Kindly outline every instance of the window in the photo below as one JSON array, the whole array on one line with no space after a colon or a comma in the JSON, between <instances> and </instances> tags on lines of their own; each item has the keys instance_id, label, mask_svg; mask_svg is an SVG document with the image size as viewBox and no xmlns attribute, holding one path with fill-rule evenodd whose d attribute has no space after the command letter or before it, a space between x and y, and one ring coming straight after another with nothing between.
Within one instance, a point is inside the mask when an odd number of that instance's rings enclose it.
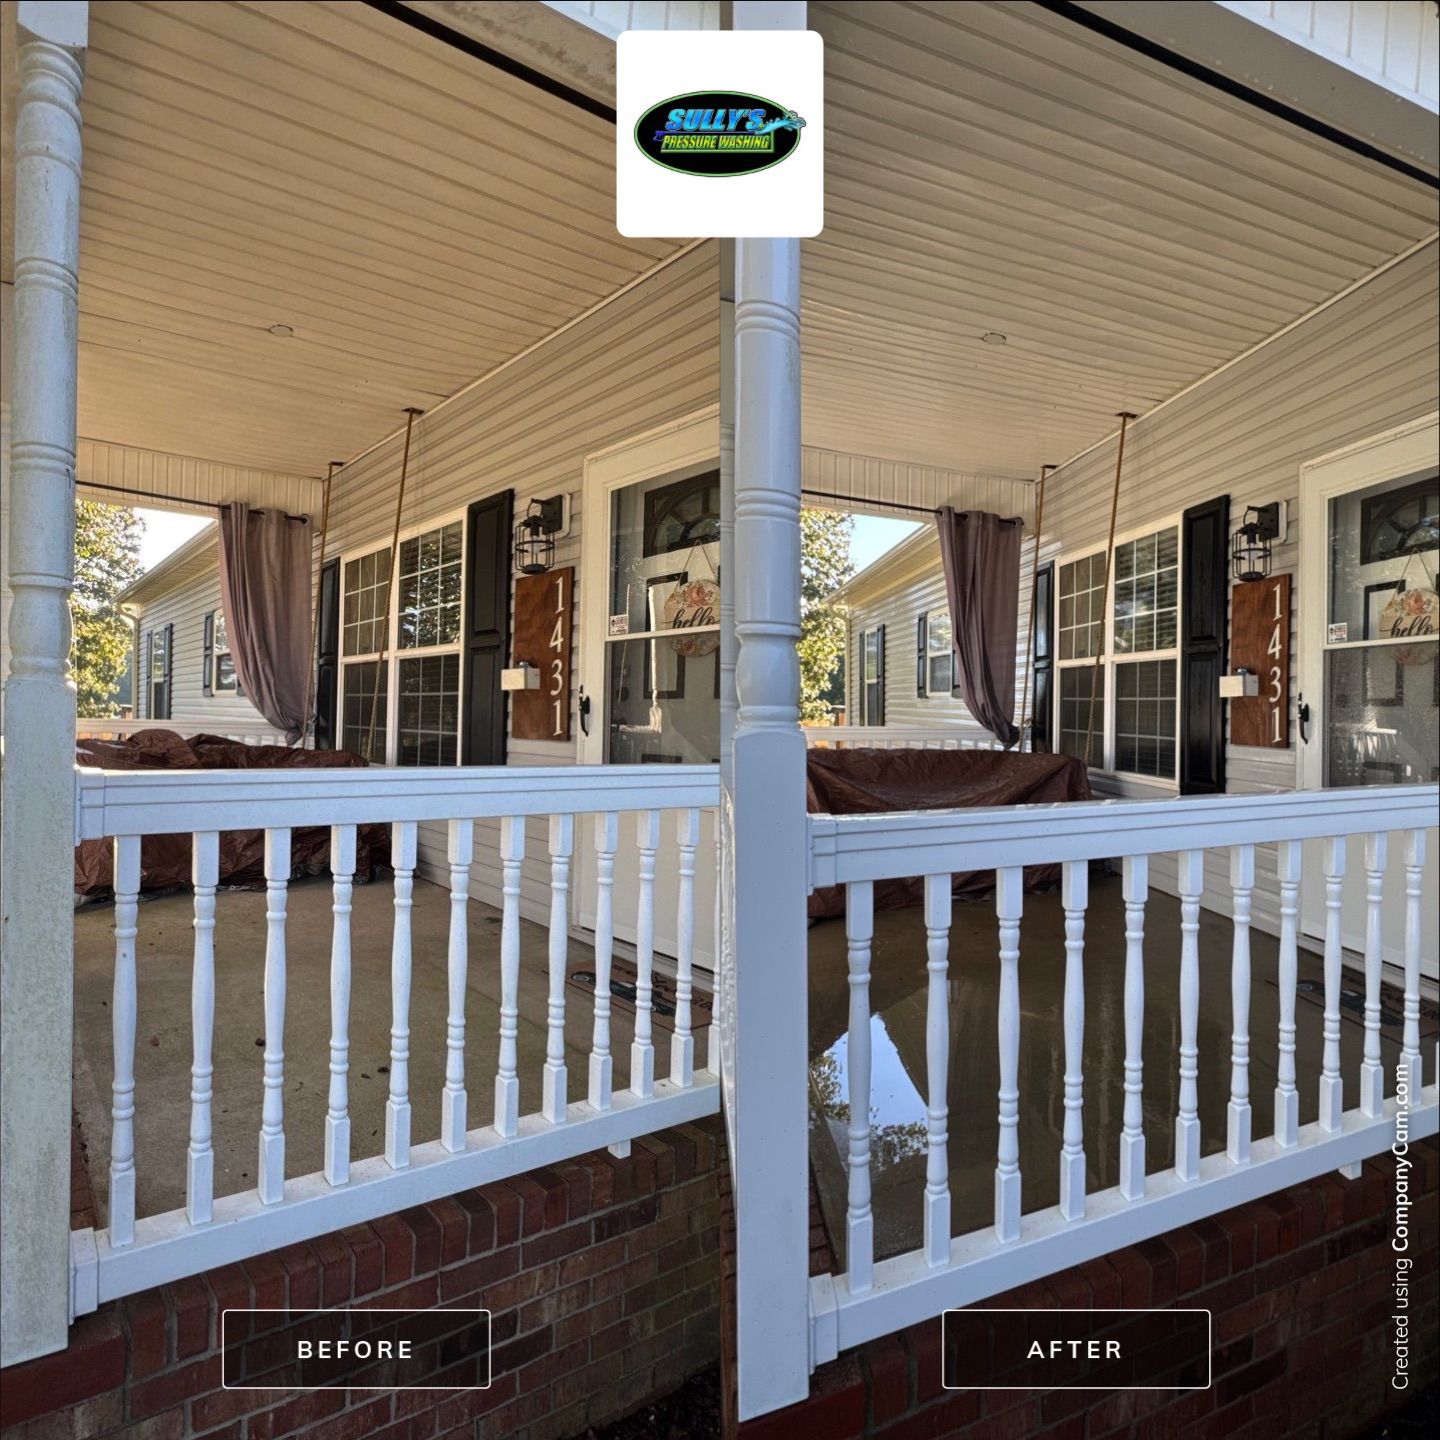
<instances>
[{"instance_id":1,"label":"window","mask_svg":"<svg viewBox=\"0 0 1440 1440\"><path fill-rule=\"evenodd\" d=\"M394 605L390 604L390 547L345 560L342 572L343 699L341 709L341 745L375 762L402 765L452 765L458 762L461 703L461 639L463 591L463 522L458 519L402 539L396 553Z\"/></svg>"},{"instance_id":2,"label":"window","mask_svg":"<svg viewBox=\"0 0 1440 1440\"><path fill-rule=\"evenodd\" d=\"M884 725L884 626L861 632L861 678L862 723L866 725Z\"/></svg>"},{"instance_id":3,"label":"window","mask_svg":"<svg viewBox=\"0 0 1440 1440\"><path fill-rule=\"evenodd\" d=\"M952 622L947 606L928 612L926 625L927 647L927 692L930 696L950 697L953 688L954 662Z\"/></svg>"},{"instance_id":4,"label":"window","mask_svg":"<svg viewBox=\"0 0 1440 1440\"><path fill-rule=\"evenodd\" d=\"M171 719L170 694L170 651L172 640L173 626L167 625L149 632L149 649L150 659L148 683L149 697L149 719Z\"/></svg>"},{"instance_id":5,"label":"window","mask_svg":"<svg viewBox=\"0 0 1440 1440\"><path fill-rule=\"evenodd\" d=\"M1114 549L1110 593L1106 596L1106 554L1104 550L1062 564L1059 569L1058 738L1061 752L1084 756L1092 767L1168 781L1177 779L1178 735L1178 656L1180 545L1178 525L1172 525L1118 542Z\"/></svg>"},{"instance_id":6,"label":"window","mask_svg":"<svg viewBox=\"0 0 1440 1440\"><path fill-rule=\"evenodd\" d=\"M218 609L207 615L207 630L210 642L206 659L210 672L211 693L240 693L228 639L223 609Z\"/></svg>"}]
</instances>

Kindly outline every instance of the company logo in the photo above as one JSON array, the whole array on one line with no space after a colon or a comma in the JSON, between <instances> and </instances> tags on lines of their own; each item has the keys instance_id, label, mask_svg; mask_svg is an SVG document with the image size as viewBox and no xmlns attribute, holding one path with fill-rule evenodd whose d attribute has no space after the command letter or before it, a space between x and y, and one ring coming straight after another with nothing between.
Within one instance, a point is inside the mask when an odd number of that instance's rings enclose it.
<instances>
[{"instance_id":1,"label":"company logo","mask_svg":"<svg viewBox=\"0 0 1440 1440\"><path fill-rule=\"evenodd\" d=\"M635 128L635 141L642 154L671 171L698 176L725 177L753 173L772 167L787 158L798 146L805 119L765 98L740 92L711 91L682 94L660 102L642 114Z\"/></svg>"}]
</instances>

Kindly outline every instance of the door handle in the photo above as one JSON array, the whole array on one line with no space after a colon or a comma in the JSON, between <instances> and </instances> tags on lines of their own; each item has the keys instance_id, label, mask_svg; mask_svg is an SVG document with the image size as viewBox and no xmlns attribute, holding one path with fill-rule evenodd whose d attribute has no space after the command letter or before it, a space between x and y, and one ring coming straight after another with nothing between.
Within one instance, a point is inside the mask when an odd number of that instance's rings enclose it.
<instances>
[{"instance_id":1,"label":"door handle","mask_svg":"<svg viewBox=\"0 0 1440 1440\"><path fill-rule=\"evenodd\" d=\"M582 685L579 693L578 702L578 711L582 733L587 738L589 734L589 718L591 706L591 702Z\"/></svg>"},{"instance_id":2,"label":"door handle","mask_svg":"<svg viewBox=\"0 0 1440 1440\"><path fill-rule=\"evenodd\" d=\"M1309 737L1310 707L1300 696L1297 708L1297 717L1300 735L1302 743L1308 743Z\"/></svg>"}]
</instances>

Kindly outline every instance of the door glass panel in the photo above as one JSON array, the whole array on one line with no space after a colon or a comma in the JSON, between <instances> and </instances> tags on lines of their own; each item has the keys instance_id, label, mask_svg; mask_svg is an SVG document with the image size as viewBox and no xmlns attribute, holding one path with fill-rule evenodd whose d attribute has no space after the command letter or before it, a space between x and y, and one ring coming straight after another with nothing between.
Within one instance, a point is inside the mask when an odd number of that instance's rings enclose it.
<instances>
[{"instance_id":1,"label":"door glass panel","mask_svg":"<svg viewBox=\"0 0 1440 1440\"><path fill-rule=\"evenodd\" d=\"M1416 590L1434 590L1437 560L1440 556L1440 483L1434 476L1406 476L1337 496L1328 501L1328 583L1327 644L1373 640L1394 632L1384 609L1394 597ZM1413 624L1405 633L1417 633Z\"/></svg>"},{"instance_id":2,"label":"door glass panel","mask_svg":"<svg viewBox=\"0 0 1440 1440\"><path fill-rule=\"evenodd\" d=\"M718 643L706 653L688 654L677 652L676 643L689 646L708 637L686 636L623 640L608 646L608 760L613 763L718 763L719 753Z\"/></svg>"},{"instance_id":3,"label":"door glass panel","mask_svg":"<svg viewBox=\"0 0 1440 1440\"><path fill-rule=\"evenodd\" d=\"M716 763L719 756L719 471L677 479L662 477L617 489L611 496L609 609L606 626L606 761L613 763Z\"/></svg>"},{"instance_id":4,"label":"door glass panel","mask_svg":"<svg viewBox=\"0 0 1440 1440\"><path fill-rule=\"evenodd\" d=\"M630 634L666 628L664 605L678 583L717 579L719 553L719 472L709 472L677 481L662 479L643 482L614 491L611 498L611 561L610 632L615 633L618 617L624 616Z\"/></svg>"},{"instance_id":5,"label":"door glass panel","mask_svg":"<svg viewBox=\"0 0 1440 1440\"><path fill-rule=\"evenodd\" d=\"M1326 656L1326 704L1327 724L1326 785L1342 786L1429 782L1440 779L1440 709L1437 705L1437 644L1420 642L1414 645L1369 645L1330 650Z\"/></svg>"},{"instance_id":6,"label":"door glass panel","mask_svg":"<svg viewBox=\"0 0 1440 1440\"><path fill-rule=\"evenodd\" d=\"M1440 776L1440 694L1437 690L1437 622L1440 618L1435 579L1440 553L1440 486L1434 473L1404 476L1331 498L1327 508L1327 622L1325 634L1325 783L1330 786L1429 782Z\"/></svg>"}]
</instances>

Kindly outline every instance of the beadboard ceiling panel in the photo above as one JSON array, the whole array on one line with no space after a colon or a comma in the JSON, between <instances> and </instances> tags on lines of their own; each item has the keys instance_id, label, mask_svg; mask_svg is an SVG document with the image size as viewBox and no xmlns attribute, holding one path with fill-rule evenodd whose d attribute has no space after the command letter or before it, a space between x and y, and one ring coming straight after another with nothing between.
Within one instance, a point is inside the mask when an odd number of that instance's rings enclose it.
<instances>
[{"instance_id":1,"label":"beadboard ceiling panel","mask_svg":"<svg viewBox=\"0 0 1440 1440\"><path fill-rule=\"evenodd\" d=\"M1030 4L849 3L811 5L810 18L826 43L826 228L804 253L805 442L989 475L1031 477L1112 431L1117 410L1144 411L1290 323L1436 230L1435 192L1189 79ZM1006 336L1005 345L981 343L986 331Z\"/></svg>"},{"instance_id":2,"label":"beadboard ceiling panel","mask_svg":"<svg viewBox=\"0 0 1440 1440\"><path fill-rule=\"evenodd\" d=\"M403 406L427 407L525 349L676 251L680 242L624 239L614 229L612 125L362 4L282 0L208 4L116 2L93 6L84 98L79 433L100 441L308 475L379 440L401 423Z\"/></svg>"}]
</instances>

